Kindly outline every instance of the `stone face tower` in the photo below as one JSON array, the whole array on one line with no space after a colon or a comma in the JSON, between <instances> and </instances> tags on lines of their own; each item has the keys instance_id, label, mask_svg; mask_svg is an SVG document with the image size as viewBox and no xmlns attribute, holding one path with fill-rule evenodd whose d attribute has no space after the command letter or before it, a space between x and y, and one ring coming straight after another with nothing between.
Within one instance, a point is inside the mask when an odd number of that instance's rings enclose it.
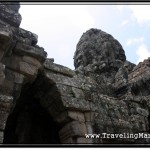
<instances>
[{"instance_id":1,"label":"stone face tower","mask_svg":"<svg viewBox=\"0 0 150 150\"><path fill-rule=\"evenodd\" d=\"M110 63L118 61L122 61L122 62L126 61L126 57L123 49L120 43L109 34L97 29L91 29L84 33L80 39L80 40L77 45L77 48L75 54L75 60L74 62L76 69L81 66L85 67L90 64L92 64L104 62Z\"/></svg>"},{"instance_id":2,"label":"stone face tower","mask_svg":"<svg viewBox=\"0 0 150 150\"><path fill-rule=\"evenodd\" d=\"M85 33L83 34L78 43L74 58L75 69L83 73L87 76L89 76L95 80L96 80L96 82L100 84L101 89L101 93L109 95L114 95L114 89L112 85L114 83L115 77L116 74L119 68L121 68L126 60L126 57L123 49L120 43L109 34L97 29L90 29Z\"/></svg>"},{"instance_id":3,"label":"stone face tower","mask_svg":"<svg viewBox=\"0 0 150 150\"><path fill-rule=\"evenodd\" d=\"M96 29L90 29L83 34L78 43L74 58L75 69L74 71L66 67L54 63L52 59L47 58L47 54L42 47L37 45L38 40L36 34L26 30L19 28L21 20L21 16L18 11L20 7L19 3L9 2L1 2L0 5L0 143L5 144L85 144L134 143L150 143L149 138L132 138L127 135L132 134L136 134L143 133L143 136L149 134L150 130L150 119L149 115L150 107L150 88L149 84L150 80L150 58L136 65L126 60L124 51L121 45L116 39L106 32ZM125 135L127 138L116 138L104 137L104 133ZM103 136L100 138L90 138L90 134Z\"/></svg>"}]
</instances>

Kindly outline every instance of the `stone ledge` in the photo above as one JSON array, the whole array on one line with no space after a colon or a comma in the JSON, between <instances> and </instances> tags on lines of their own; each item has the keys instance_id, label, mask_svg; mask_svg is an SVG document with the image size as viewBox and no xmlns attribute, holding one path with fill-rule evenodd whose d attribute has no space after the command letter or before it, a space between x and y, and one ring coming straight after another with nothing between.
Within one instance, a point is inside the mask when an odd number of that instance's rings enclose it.
<instances>
[{"instance_id":1,"label":"stone ledge","mask_svg":"<svg viewBox=\"0 0 150 150\"><path fill-rule=\"evenodd\" d=\"M19 55L12 55L12 56L4 58L3 61L3 62L6 66L6 69L9 69L13 71L24 75L30 78L31 79L37 78L36 77L37 73L39 68L36 66L30 63L28 63L24 61L23 62L23 58L18 56Z\"/></svg>"},{"instance_id":2,"label":"stone ledge","mask_svg":"<svg viewBox=\"0 0 150 150\"><path fill-rule=\"evenodd\" d=\"M46 59L45 64L44 62L44 67L49 70L55 73L61 74L69 77L73 77L75 74L76 73L72 70L68 68L58 64L52 63L50 59Z\"/></svg>"},{"instance_id":3,"label":"stone ledge","mask_svg":"<svg viewBox=\"0 0 150 150\"><path fill-rule=\"evenodd\" d=\"M30 41L30 45L35 46L37 44L38 40L38 35L36 35L36 34L29 31L25 30L21 28L19 28L18 31L18 41L21 36L23 39L28 39Z\"/></svg>"},{"instance_id":4,"label":"stone ledge","mask_svg":"<svg viewBox=\"0 0 150 150\"><path fill-rule=\"evenodd\" d=\"M16 47L15 46L14 51L15 53L20 55L23 56L25 55L34 57L43 62L46 58L47 54L42 47L34 46L34 47L29 45L23 44L25 43L17 42Z\"/></svg>"}]
</instances>

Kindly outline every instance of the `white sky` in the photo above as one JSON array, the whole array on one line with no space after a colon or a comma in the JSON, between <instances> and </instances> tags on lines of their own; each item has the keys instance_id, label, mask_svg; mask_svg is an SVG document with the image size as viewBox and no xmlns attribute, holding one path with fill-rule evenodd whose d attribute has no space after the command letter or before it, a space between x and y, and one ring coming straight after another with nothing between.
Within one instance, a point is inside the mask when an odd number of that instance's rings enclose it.
<instances>
[{"instance_id":1,"label":"white sky","mask_svg":"<svg viewBox=\"0 0 150 150\"><path fill-rule=\"evenodd\" d=\"M66 66L74 70L73 60L73 56L76 49L76 46L82 34L86 31L91 28L97 28L102 30L110 34L119 41L122 45L125 51L128 60L136 64L149 56L150 56L150 47L148 39L150 34L149 27L150 29L150 5L21 5L20 11L19 11L22 16L22 22L20 27L30 31L38 35L38 45L44 48L47 52L49 58L54 58L56 64L57 63Z\"/></svg>"}]
</instances>

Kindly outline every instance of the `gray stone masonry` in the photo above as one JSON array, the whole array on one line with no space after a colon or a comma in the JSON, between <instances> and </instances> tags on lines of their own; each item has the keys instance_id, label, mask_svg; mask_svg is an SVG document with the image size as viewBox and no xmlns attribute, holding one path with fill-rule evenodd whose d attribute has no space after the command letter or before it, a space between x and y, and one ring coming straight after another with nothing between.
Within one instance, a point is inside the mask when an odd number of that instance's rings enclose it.
<instances>
[{"instance_id":1,"label":"gray stone masonry","mask_svg":"<svg viewBox=\"0 0 150 150\"><path fill-rule=\"evenodd\" d=\"M129 143L144 144L150 144L149 140L145 138L136 139L130 138L114 138L110 139L86 138L85 134L93 134L112 133L116 134L131 133L135 134L140 133L146 133L150 134L150 72L150 57L137 65L126 60L126 56L123 48L119 42L111 35L99 29L89 29L82 35L77 45L74 57L75 71L64 66L54 63L54 58L47 58L47 54L43 48L37 45L38 37L36 34L19 27L22 18L19 12L20 4L17 2L0 2L0 143L3 144L53 144L107 144L111 143L116 144L125 144Z\"/></svg>"}]
</instances>

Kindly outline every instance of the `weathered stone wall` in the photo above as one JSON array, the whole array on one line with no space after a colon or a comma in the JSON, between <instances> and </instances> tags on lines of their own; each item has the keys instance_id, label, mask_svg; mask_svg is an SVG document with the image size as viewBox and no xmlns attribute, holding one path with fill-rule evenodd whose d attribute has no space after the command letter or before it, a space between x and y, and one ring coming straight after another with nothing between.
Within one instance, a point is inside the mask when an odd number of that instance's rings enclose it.
<instances>
[{"instance_id":1,"label":"weathered stone wall","mask_svg":"<svg viewBox=\"0 0 150 150\"><path fill-rule=\"evenodd\" d=\"M90 92L91 96L92 96L91 100L93 106L91 110L94 114L94 119L92 122L93 133L97 134L106 133L149 133L149 105L147 102L149 101L148 97L141 97L149 95L149 90L148 86L149 80L149 72L148 68L149 64L149 59L138 65L137 66L126 60L123 48L119 45L121 44L110 35L100 30L96 29L90 29L82 35L81 39L77 45L77 49L74 57L76 72L92 79L97 83L96 88L92 82L91 89L96 89L95 92ZM128 139L130 138L122 139L102 139L98 138L93 140L93 143L149 143L149 139ZM85 66L85 62L89 62ZM87 53L91 52L91 54ZM147 85L147 87L143 86Z\"/></svg>"},{"instance_id":2,"label":"weathered stone wall","mask_svg":"<svg viewBox=\"0 0 150 150\"><path fill-rule=\"evenodd\" d=\"M53 59L47 58L47 54L42 47L37 46L37 35L29 31L19 28L21 20L21 16L18 11L20 7L19 3L7 2L0 2L0 10L0 143L10 144L50 144L54 143L82 144L92 144L97 143L101 144L108 143L149 143L149 139L133 139L129 138L123 139L114 139L86 138L85 134L118 133L149 133L149 127L150 123L149 110L150 105L149 98L150 93L149 84L149 58L143 62L136 65L126 60L125 53L121 45L115 38L103 31L96 29L91 29L84 33L79 41L74 57L75 71L61 65L55 64Z\"/></svg>"},{"instance_id":3,"label":"weathered stone wall","mask_svg":"<svg viewBox=\"0 0 150 150\"><path fill-rule=\"evenodd\" d=\"M46 57L46 53L43 48L40 47L36 45L37 41L37 36L34 34L30 32L23 29L19 28L19 26L21 22L21 16L18 12L18 11L20 7L17 2L15 6L14 3L2 3L1 1L0 6L0 60L0 72L1 76L0 81L0 100L1 98L0 105L0 128L1 134L0 139L1 137L0 142L3 143L3 135L8 115L10 114L15 106L16 102L20 95L22 87L27 84L31 84L35 79L38 73L38 71L41 67Z\"/></svg>"}]
</instances>

